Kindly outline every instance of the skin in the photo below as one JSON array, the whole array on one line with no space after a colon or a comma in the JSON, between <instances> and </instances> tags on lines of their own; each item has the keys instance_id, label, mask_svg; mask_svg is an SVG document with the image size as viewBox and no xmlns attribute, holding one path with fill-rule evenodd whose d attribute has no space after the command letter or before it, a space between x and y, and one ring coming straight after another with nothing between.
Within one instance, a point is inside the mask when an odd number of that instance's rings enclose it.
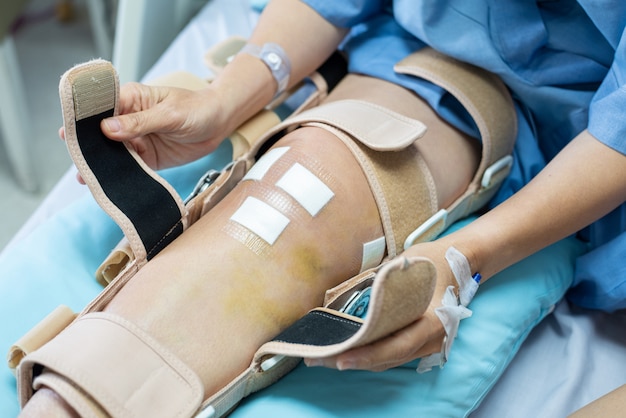
<instances>
[{"instance_id":1,"label":"skin","mask_svg":"<svg viewBox=\"0 0 626 418\"><path fill-rule=\"evenodd\" d=\"M577 231L620 205L626 198L626 157L602 144L585 131L560 152L535 179L513 197L466 227L437 241L417 245L404 252L408 256L427 256L437 268L437 290L426 314L407 327L381 340L331 358L305 361L309 365L344 369L384 370L440 350L444 330L433 309L439 306L445 288L456 283L444 258L446 249L453 245L468 258L472 271L480 271L484 280L538 250ZM169 259L185 253L180 248L203 248L207 231L221 237L225 254L242 244L222 229L235 201L248 192L243 185L215 209L218 220L212 223L202 220L144 268L106 309L133 320L169 347L203 377L207 395L227 381L256 347L276 330L270 326L247 328L246 319L258 311L246 311L240 316L227 314L242 301L237 295L259 294L257 284L246 280L250 271L239 274L236 284L220 287L220 296L214 304L189 302L188 296L198 291L210 294L191 278L179 286L172 286L171 276L181 272L164 271ZM197 92L132 84L124 86L120 100L122 115L102 122L101 129L111 140L130 141L149 165L161 169L194 160L214 150L227 134L269 102L278 88L266 66L252 56L239 55L207 89ZM299 1L275 0L268 5L250 41L258 45L274 41L284 48L292 62L291 85L319 66L336 48L347 31L331 25ZM286 281L286 289L295 293L302 308L318 305L323 290L349 277L355 267L343 257L337 261L336 251L320 248L313 249L295 245L298 240L284 236L285 247L275 253L314 257L307 260L315 269L307 271L278 257L270 266L263 259L263 281L275 277L300 277L294 281ZM241 326L250 334L249 343L221 364L206 364L194 357L194 347L207 341L190 339L181 345L181 336L193 332L194 322L184 320L199 313L228 316L231 326ZM152 286L154 292L168 291L179 322L186 325L172 332L161 312L147 309L148 297L144 307L137 295L145 290L142 281L157 278L160 286ZM23 411L23 416L35 416L42 410L71 414L71 409L50 390L39 390ZM463 187L463 180L442 181L446 161L433 152L429 162L441 191L440 201L454 197ZM277 322L281 328L302 313L297 308L278 311L268 308L281 294L260 294L259 306L267 313L267 324ZM346 197L328 210L340 219L343 212L357 206L371 207L372 202L351 201ZM209 266L178 262L177 264L197 266L183 273L190 277L210 277L216 273ZM324 132L308 131L309 135L321 137L341 155L341 146ZM346 239L320 220L318 227L331 239ZM362 236L375 236L380 224L373 216ZM363 179L353 165L347 164L346 169L363 188ZM476 161L469 157L465 162L469 179ZM347 260L357 259L356 249L350 248ZM217 328L210 330L227 339L232 337ZM343 268L338 275L329 274L338 264ZM241 262L228 267L234 272L240 270ZM253 269L259 260L248 254ZM469 141L454 141L458 144L468 148ZM463 155L477 156L469 147ZM175 303L177 299L185 302L182 309ZM297 145L297 137L285 139ZM312 226L303 223L303 231ZM192 253L184 257L201 257ZM176 323L176 316L168 319ZM208 306L215 312L206 312Z\"/></svg>"}]
</instances>

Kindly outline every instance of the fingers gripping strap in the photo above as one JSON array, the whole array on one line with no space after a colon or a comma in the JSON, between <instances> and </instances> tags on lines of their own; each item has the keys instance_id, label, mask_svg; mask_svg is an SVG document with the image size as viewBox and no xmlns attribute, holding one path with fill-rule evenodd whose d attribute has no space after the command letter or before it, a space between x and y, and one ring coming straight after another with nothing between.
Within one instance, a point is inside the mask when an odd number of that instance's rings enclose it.
<instances>
[{"instance_id":1,"label":"fingers gripping strap","mask_svg":"<svg viewBox=\"0 0 626 418\"><path fill-rule=\"evenodd\" d=\"M432 354L421 359L417 369L419 373L430 371L436 365L443 367L449 357L450 350L458 332L460 321L471 316L473 312L467 307L473 298L479 286L478 282L471 273L469 262L465 256L454 247L449 247L445 254L445 257L458 284L458 298L455 293L454 286L448 286L441 302L443 304L435 309L435 313L440 320L444 328L446 334L441 352Z\"/></svg>"},{"instance_id":2,"label":"fingers gripping strap","mask_svg":"<svg viewBox=\"0 0 626 418\"><path fill-rule=\"evenodd\" d=\"M29 399L32 393L31 383L35 378L37 387L49 382L60 390L59 395L67 394L66 400L82 410L91 402L96 404L110 416L121 417L187 417L192 415L201 404L204 391L201 381L188 367L144 332L124 319L106 313L95 313L82 316L54 339L24 359L18 369L19 394L22 405Z\"/></svg>"},{"instance_id":3,"label":"fingers gripping strap","mask_svg":"<svg viewBox=\"0 0 626 418\"><path fill-rule=\"evenodd\" d=\"M66 142L70 154L81 175L99 204L118 224L128 238L134 253L141 259L150 259L184 230L183 220L184 208L183 203L171 186L145 165L135 152L122 143L109 140L100 130L100 120L116 114L119 91L117 75L110 63L102 60L96 60L74 67L64 74L59 87L64 120Z\"/></svg>"}]
</instances>

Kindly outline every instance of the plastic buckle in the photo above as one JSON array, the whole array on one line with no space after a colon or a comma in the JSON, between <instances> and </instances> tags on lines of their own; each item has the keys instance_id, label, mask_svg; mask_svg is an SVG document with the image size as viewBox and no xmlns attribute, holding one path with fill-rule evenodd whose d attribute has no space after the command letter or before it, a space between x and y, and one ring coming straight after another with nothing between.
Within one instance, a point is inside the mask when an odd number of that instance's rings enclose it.
<instances>
[{"instance_id":1,"label":"plastic buckle","mask_svg":"<svg viewBox=\"0 0 626 418\"><path fill-rule=\"evenodd\" d=\"M260 366L261 371L265 372L274 367L275 366L287 356L284 355L275 355L263 361Z\"/></svg>"},{"instance_id":2,"label":"plastic buckle","mask_svg":"<svg viewBox=\"0 0 626 418\"><path fill-rule=\"evenodd\" d=\"M344 305L339 311L343 313L361 318L363 318L366 316L369 304L371 291L371 286L361 290L355 291Z\"/></svg>"},{"instance_id":3,"label":"plastic buckle","mask_svg":"<svg viewBox=\"0 0 626 418\"><path fill-rule=\"evenodd\" d=\"M207 406L201 409L194 417L195 418L214 418L216 413L215 408L211 405L207 405Z\"/></svg>"},{"instance_id":4,"label":"plastic buckle","mask_svg":"<svg viewBox=\"0 0 626 418\"><path fill-rule=\"evenodd\" d=\"M428 219L421 225L410 234L406 239L403 248L406 250L417 242L419 242L420 237L424 235L437 225L441 223L444 227L447 225L447 221L448 211L445 209L441 209L433 215Z\"/></svg>"},{"instance_id":5,"label":"plastic buckle","mask_svg":"<svg viewBox=\"0 0 626 418\"><path fill-rule=\"evenodd\" d=\"M494 163L486 169L483 175L481 182L481 187L484 189L490 188L497 184L501 183L502 181L509 173L513 164L513 158L511 155L507 155Z\"/></svg>"},{"instance_id":6,"label":"plastic buckle","mask_svg":"<svg viewBox=\"0 0 626 418\"><path fill-rule=\"evenodd\" d=\"M222 171L211 169L206 172L199 180L194 187L192 191L189 195L184 201L184 204L186 204L213 184L222 173L223 172L228 170L232 167L233 163L232 162L226 165Z\"/></svg>"}]
</instances>

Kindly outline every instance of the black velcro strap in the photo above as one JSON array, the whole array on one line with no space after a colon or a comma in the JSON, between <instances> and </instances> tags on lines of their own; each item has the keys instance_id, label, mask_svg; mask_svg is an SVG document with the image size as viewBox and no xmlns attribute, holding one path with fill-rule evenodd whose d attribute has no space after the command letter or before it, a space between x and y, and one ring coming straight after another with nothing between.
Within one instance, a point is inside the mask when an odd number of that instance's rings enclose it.
<instances>
[{"instance_id":1,"label":"black velcro strap","mask_svg":"<svg viewBox=\"0 0 626 418\"><path fill-rule=\"evenodd\" d=\"M348 70L348 62L342 53L336 50L316 71L323 77L327 84L328 88L328 92L332 91L345 76Z\"/></svg>"},{"instance_id":2,"label":"black velcro strap","mask_svg":"<svg viewBox=\"0 0 626 418\"><path fill-rule=\"evenodd\" d=\"M167 189L144 170L128 151L123 143L108 139L100 130L100 123L102 119L113 116L113 109L102 113L76 121L76 136L84 158L109 200L126 215L134 226L146 250L148 261L183 232L182 216L174 198Z\"/></svg>"},{"instance_id":3,"label":"black velcro strap","mask_svg":"<svg viewBox=\"0 0 626 418\"><path fill-rule=\"evenodd\" d=\"M348 71L348 62L345 56L340 51L336 51L315 71L325 80L327 87L327 93L330 93L346 75ZM279 132L262 144L258 152L255 156L256 161L284 135L284 132Z\"/></svg>"},{"instance_id":4,"label":"black velcro strap","mask_svg":"<svg viewBox=\"0 0 626 418\"><path fill-rule=\"evenodd\" d=\"M362 324L359 322L353 321L342 316L333 315L332 313L327 311L313 310L277 336L272 341L296 344L300 344L318 346L327 346L341 343L349 339L360 329Z\"/></svg>"}]
</instances>

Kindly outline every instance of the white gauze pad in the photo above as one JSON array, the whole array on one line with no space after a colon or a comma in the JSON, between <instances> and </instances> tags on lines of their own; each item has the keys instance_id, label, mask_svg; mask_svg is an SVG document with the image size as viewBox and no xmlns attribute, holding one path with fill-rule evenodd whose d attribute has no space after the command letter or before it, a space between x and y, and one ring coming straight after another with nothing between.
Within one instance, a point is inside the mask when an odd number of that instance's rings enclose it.
<instances>
[{"instance_id":1,"label":"white gauze pad","mask_svg":"<svg viewBox=\"0 0 626 418\"><path fill-rule=\"evenodd\" d=\"M289 149L289 147L281 147L277 148L274 148L270 150L261 157L250 169L242 179L242 180L256 180L260 181L265 175L276 161L282 157Z\"/></svg>"},{"instance_id":2,"label":"white gauze pad","mask_svg":"<svg viewBox=\"0 0 626 418\"><path fill-rule=\"evenodd\" d=\"M299 163L295 163L275 184L291 196L313 217L333 198L334 194L332 190L321 180L313 173Z\"/></svg>"},{"instance_id":3,"label":"white gauze pad","mask_svg":"<svg viewBox=\"0 0 626 418\"><path fill-rule=\"evenodd\" d=\"M269 244L272 245L290 222L288 218L279 211L266 203L253 197L247 197L243 203L231 217L230 219L242 225L258 236Z\"/></svg>"}]
</instances>

